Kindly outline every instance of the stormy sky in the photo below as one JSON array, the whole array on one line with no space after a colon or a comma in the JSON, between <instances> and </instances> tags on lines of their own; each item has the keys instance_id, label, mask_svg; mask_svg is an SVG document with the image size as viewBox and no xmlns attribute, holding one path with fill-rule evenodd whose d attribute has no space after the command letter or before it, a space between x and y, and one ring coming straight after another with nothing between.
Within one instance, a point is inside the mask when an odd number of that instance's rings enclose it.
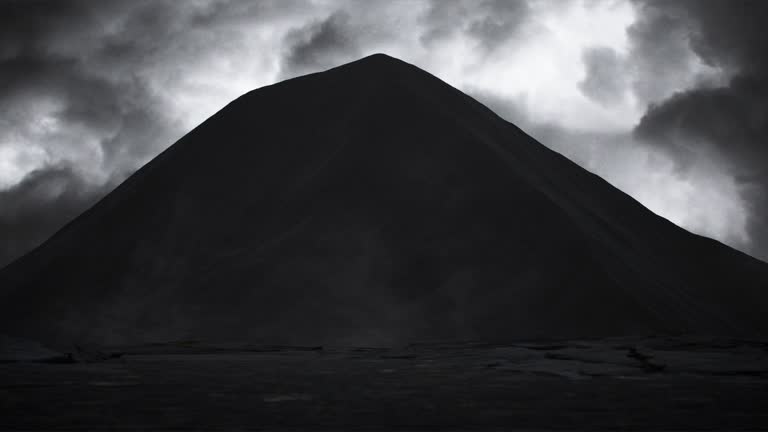
<instances>
[{"instance_id":1,"label":"stormy sky","mask_svg":"<svg viewBox=\"0 0 768 432\"><path fill-rule=\"evenodd\" d=\"M377 52L385 52L426 69L483 102L534 137L613 183L659 214L692 231L714 238L768 261L768 118L768 34L763 27L768 20L768 2L728 0L465 0L263 0L106 0L74 1L0 0L0 266L35 246L196 125L245 91L298 75L318 71Z\"/></svg>"}]
</instances>

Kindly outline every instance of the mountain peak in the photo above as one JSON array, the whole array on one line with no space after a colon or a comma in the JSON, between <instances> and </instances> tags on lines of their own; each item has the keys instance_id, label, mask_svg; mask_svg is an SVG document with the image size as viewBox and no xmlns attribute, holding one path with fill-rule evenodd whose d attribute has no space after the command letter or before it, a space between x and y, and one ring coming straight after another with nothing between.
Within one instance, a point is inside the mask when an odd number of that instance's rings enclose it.
<instances>
[{"instance_id":1,"label":"mountain peak","mask_svg":"<svg viewBox=\"0 0 768 432\"><path fill-rule=\"evenodd\" d=\"M382 66L413 66L408 63L402 60L384 53L375 53L359 59L346 64L347 65L365 65L381 67Z\"/></svg>"},{"instance_id":2,"label":"mountain peak","mask_svg":"<svg viewBox=\"0 0 768 432\"><path fill-rule=\"evenodd\" d=\"M397 62L402 63L403 61L397 58L384 53L374 53L360 59L356 62Z\"/></svg>"},{"instance_id":3,"label":"mountain peak","mask_svg":"<svg viewBox=\"0 0 768 432\"><path fill-rule=\"evenodd\" d=\"M410 73L424 75L428 73L412 64L392 56L382 53L376 53L345 64L335 69L346 70L364 71L364 73L371 74L377 76L387 74L394 74L399 75L405 73Z\"/></svg>"}]
</instances>

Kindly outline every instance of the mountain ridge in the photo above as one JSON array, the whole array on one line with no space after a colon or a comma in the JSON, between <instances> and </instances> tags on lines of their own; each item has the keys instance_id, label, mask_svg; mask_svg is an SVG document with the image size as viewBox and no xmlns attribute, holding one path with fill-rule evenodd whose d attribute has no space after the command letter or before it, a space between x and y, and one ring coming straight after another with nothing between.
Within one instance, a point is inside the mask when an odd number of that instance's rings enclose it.
<instances>
[{"instance_id":1,"label":"mountain ridge","mask_svg":"<svg viewBox=\"0 0 768 432\"><path fill-rule=\"evenodd\" d=\"M223 339L273 338L280 342L349 341L372 342L408 339L597 336L655 332L764 334L767 324L760 314L768 284L767 265L718 243L690 233L653 214L634 199L536 141L480 103L419 68L381 53L322 72L288 80L245 93L185 136L34 251L0 271L0 299L31 314L14 311L0 322L23 335L52 340L92 340L103 342L195 337ZM730 294L724 286L738 285Z\"/></svg>"}]
</instances>

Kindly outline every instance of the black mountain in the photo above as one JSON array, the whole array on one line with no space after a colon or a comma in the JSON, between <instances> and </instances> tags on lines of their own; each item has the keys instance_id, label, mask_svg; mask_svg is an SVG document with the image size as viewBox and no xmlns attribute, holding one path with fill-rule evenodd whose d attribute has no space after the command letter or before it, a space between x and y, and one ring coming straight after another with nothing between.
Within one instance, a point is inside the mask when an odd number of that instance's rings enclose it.
<instances>
[{"instance_id":1,"label":"black mountain","mask_svg":"<svg viewBox=\"0 0 768 432\"><path fill-rule=\"evenodd\" d=\"M768 266L712 240L694 235L655 215L606 182L545 147L468 96L418 68L384 55L375 55L340 67L255 90L237 99L180 140L37 249L0 272L0 323L5 333L53 342L87 341L111 343L180 339L269 341L279 343L370 344L432 339L480 339L547 338L663 333L758 335L768 333Z\"/></svg>"}]
</instances>

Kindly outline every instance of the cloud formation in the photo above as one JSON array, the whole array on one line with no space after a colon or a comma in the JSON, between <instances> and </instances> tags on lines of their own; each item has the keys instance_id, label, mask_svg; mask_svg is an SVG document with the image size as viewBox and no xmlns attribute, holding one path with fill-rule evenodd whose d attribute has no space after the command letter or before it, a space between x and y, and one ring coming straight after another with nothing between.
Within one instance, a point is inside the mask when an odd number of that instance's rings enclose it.
<instances>
[{"instance_id":1,"label":"cloud formation","mask_svg":"<svg viewBox=\"0 0 768 432\"><path fill-rule=\"evenodd\" d=\"M328 17L291 31L286 37L286 53L281 61L285 78L324 70L353 60L359 57L358 41L349 25L350 16L343 12L336 12Z\"/></svg>"},{"instance_id":2,"label":"cloud formation","mask_svg":"<svg viewBox=\"0 0 768 432\"><path fill-rule=\"evenodd\" d=\"M157 109L155 94L139 77L112 74L117 67L125 67L141 55L137 45L121 48L115 39L110 39L107 25L125 13L125 6L118 3L12 1L3 3L0 24L0 153L3 172L0 176L0 236L3 240L0 250L0 266L46 238L65 222L78 214L138 166L153 156L178 134L169 120ZM101 38L91 39L95 28L101 29Z\"/></svg>"},{"instance_id":3,"label":"cloud formation","mask_svg":"<svg viewBox=\"0 0 768 432\"><path fill-rule=\"evenodd\" d=\"M486 51L492 51L514 39L523 31L529 22L531 10L527 1L481 0L471 3L460 0L446 0L444 1L431 1L421 21L424 27L420 41L427 46L431 46L442 41L458 38L468 38L480 48Z\"/></svg>"},{"instance_id":4,"label":"cloud formation","mask_svg":"<svg viewBox=\"0 0 768 432\"><path fill-rule=\"evenodd\" d=\"M650 107L635 130L636 137L674 157L680 177L688 177L692 171L705 164L714 165L711 169L731 175L738 185L738 190L748 210L747 229L749 241L744 249L759 257L768 260L768 227L765 222L768 218L768 59L765 54L768 50L768 35L763 28L768 19L768 3L756 1L742 1L726 2L697 0L671 3L651 2L640 4L643 9L652 11L653 20L664 22L679 17L687 23L688 41L693 51L704 63L727 72L730 78L721 85L713 85L706 82L685 91L679 92Z\"/></svg>"},{"instance_id":5,"label":"cloud formation","mask_svg":"<svg viewBox=\"0 0 768 432\"><path fill-rule=\"evenodd\" d=\"M361 2L349 0L268 0L256 2L236 0L101 0L6 0L0 3L0 239L0 266L33 247L193 127L244 92L279 80L326 69L375 52L385 52L420 66L473 95L541 141L611 181L655 211L692 230L715 237L764 258L768 257L768 236L759 221L768 215L765 140L765 36L759 31L766 9L758 2L605 0L517 1L402 0Z\"/></svg>"},{"instance_id":6,"label":"cloud formation","mask_svg":"<svg viewBox=\"0 0 768 432\"><path fill-rule=\"evenodd\" d=\"M586 69L586 77L579 83L579 87L586 96L602 104L609 105L613 105L621 101L625 97L626 82L626 78L624 62L616 51L610 48L604 47L595 47L587 50L583 53L583 59Z\"/></svg>"}]
</instances>

